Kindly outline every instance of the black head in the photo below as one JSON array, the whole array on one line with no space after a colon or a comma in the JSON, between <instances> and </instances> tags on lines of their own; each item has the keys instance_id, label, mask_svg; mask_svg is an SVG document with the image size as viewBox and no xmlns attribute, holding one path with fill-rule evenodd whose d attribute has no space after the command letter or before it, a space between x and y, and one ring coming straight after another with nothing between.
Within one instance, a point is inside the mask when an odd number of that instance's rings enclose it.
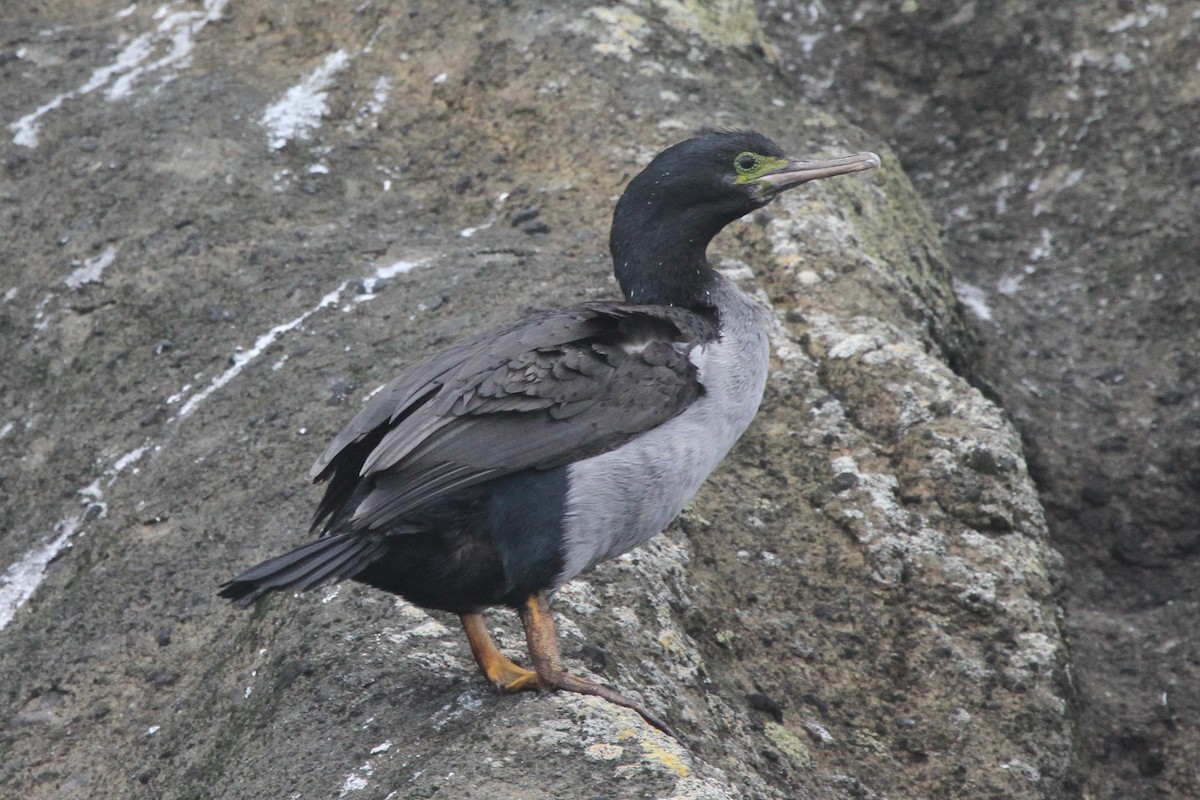
<instances>
[{"instance_id":1,"label":"black head","mask_svg":"<svg viewBox=\"0 0 1200 800\"><path fill-rule=\"evenodd\" d=\"M718 230L730 222L766 204L770 200L746 176L768 164L785 164L787 159L780 147L763 135L752 132L721 132L683 141L659 153L645 169L630 182L618 208L625 204L631 212L641 215L648 212L671 216L683 213L696 218L704 218Z\"/></svg>"},{"instance_id":2,"label":"black head","mask_svg":"<svg viewBox=\"0 0 1200 800\"><path fill-rule=\"evenodd\" d=\"M718 132L680 142L658 154L644 170L632 180L616 206L610 240L615 272L628 298L635 302L684 305L703 304L704 283L712 278L704 253L711 239L730 222L766 205L785 189L819 178L878 167L880 158L869 152L827 161L805 161L787 157L779 146L763 135L748 131Z\"/></svg>"}]
</instances>

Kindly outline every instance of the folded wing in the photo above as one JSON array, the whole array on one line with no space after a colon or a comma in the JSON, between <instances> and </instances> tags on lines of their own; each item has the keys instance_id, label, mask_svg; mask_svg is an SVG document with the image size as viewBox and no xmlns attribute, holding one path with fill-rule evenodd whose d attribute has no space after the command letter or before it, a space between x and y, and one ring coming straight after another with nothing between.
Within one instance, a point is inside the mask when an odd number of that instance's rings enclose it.
<instances>
[{"instance_id":1,"label":"folded wing","mask_svg":"<svg viewBox=\"0 0 1200 800\"><path fill-rule=\"evenodd\" d=\"M717 336L716 319L683 309L615 303L592 303L528 318L515 325L482 333L413 365L381 390L330 444L311 470L314 479L330 481L313 523L327 532L382 529L401 533L405 514L447 493L520 470L553 468L608 451L677 415L703 393L695 352Z\"/></svg>"}]
</instances>

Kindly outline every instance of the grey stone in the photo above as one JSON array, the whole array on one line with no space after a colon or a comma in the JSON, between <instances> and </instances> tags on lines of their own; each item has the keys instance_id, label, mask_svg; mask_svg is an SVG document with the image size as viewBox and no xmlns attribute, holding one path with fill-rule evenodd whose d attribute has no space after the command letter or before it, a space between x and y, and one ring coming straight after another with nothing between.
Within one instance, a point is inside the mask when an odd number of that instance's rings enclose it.
<instances>
[{"instance_id":1,"label":"grey stone","mask_svg":"<svg viewBox=\"0 0 1200 800\"><path fill-rule=\"evenodd\" d=\"M957 373L975 361L976 338L956 298L935 227L895 156L873 136L793 99L773 30L748 3L629 5L248 3L59 5L6 20L3 149L0 330L6 355L0 456L6 465L0 544L8 622L0 634L0 783L18 797L757 798L977 797L1062 798L1077 784L1069 662L1054 592L1060 568L1017 434L1000 409ZM427 351L531 309L617 295L603 247L614 197L655 151L704 127L756 127L801 154L881 150L882 170L791 192L767 214L730 226L710 254L776 309L773 371L761 416L694 503L662 537L566 587L555 602L570 666L586 675L594 659L570 658L588 646L605 653L603 677L670 720L681 740L667 739L627 710L577 695L497 697L479 677L455 622L352 584L269 601L242 613L217 600L215 586L249 563L302 541L317 493L302 483L307 464L373 390ZM553 233L535 238L501 223L519 197ZM519 658L522 643L511 613L492 614L500 645ZM72 290L66 277L112 247L98 278ZM756 694L778 703L779 718L747 703ZM1152 770L1162 756L1148 739L1141 763Z\"/></svg>"},{"instance_id":2,"label":"grey stone","mask_svg":"<svg viewBox=\"0 0 1200 800\"><path fill-rule=\"evenodd\" d=\"M1200 637L1197 633L1200 521L1197 355L1200 351L1200 296L1195 243L1200 237L1200 153L1194 136L1200 105L1198 1L1062 5L1016 0L993 3L867 2L813 6L768 0L762 7L762 25L779 49L781 68L801 95L880 133L894 148L941 226L960 295L974 311L983 346L974 379L1002 402L1021 432L1048 516L1051 541L1066 559L1062 597L1073 648L1081 796L1104 800L1151 795L1182 800L1200 796L1200 716L1185 710L1200 707Z\"/></svg>"}]
</instances>

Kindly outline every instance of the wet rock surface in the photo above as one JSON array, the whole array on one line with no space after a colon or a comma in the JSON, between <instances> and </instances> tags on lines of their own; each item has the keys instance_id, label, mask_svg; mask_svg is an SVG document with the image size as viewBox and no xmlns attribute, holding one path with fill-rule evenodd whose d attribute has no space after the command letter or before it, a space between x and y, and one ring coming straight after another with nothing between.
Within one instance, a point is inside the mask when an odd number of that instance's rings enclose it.
<instances>
[{"instance_id":1,"label":"wet rock surface","mask_svg":"<svg viewBox=\"0 0 1200 800\"><path fill-rule=\"evenodd\" d=\"M936 231L898 161L876 138L796 101L770 16L744 4L593 7L528 3L290 4L215 1L161 5L47 3L14 12L0 42L3 183L0 187L0 332L9 363L2 383L0 588L0 783L20 797L703 798L1064 797L1079 785L1069 660L1055 595L1061 573L1018 436L998 408L959 374L976 360L976 339L954 294ZM568 586L555 601L569 666L641 699L681 734L677 743L602 700L572 696L496 697L480 679L455 622L348 583L238 612L216 599L215 586L244 566L301 541L318 492L302 481L311 459L375 389L411 361L468 333L534 309L617 295L605 249L612 204L625 183L655 152L705 126L756 127L801 153L884 150L882 170L805 188L722 234L710 256L776 311L774 368L760 417L703 492L663 537ZM522 655L518 625L505 611L491 615L502 648ZM1142 739L1143 763L1155 769L1154 739Z\"/></svg>"}]
</instances>

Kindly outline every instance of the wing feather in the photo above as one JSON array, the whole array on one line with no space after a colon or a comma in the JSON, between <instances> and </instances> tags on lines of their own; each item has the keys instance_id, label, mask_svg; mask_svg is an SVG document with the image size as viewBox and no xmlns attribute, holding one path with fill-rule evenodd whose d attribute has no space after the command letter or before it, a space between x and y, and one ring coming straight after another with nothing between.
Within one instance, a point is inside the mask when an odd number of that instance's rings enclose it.
<instances>
[{"instance_id":1,"label":"wing feather","mask_svg":"<svg viewBox=\"0 0 1200 800\"><path fill-rule=\"evenodd\" d=\"M333 440L311 470L315 480L331 479L314 524L324 521L325 531L393 528L419 506L455 490L520 470L553 468L609 450L677 415L703 392L698 370L688 354L718 335L717 319L679 308L592 302L559 312L544 313L473 337L413 365L381 390Z\"/></svg>"}]
</instances>

